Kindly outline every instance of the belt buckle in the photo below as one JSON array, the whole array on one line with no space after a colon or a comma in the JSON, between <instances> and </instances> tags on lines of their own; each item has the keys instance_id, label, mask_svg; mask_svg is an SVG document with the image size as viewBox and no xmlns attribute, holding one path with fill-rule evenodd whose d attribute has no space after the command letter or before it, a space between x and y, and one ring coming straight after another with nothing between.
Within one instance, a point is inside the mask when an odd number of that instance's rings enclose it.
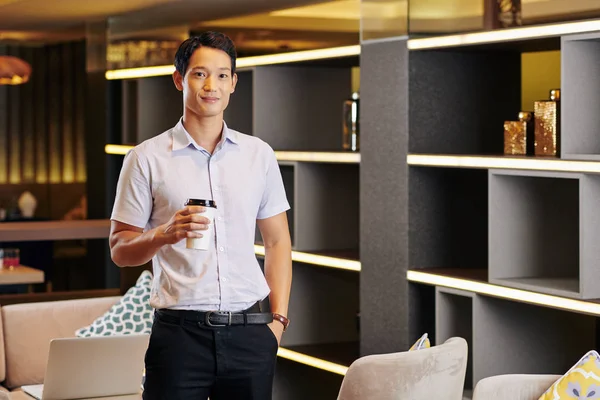
<instances>
[{"instance_id":1,"label":"belt buckle","mask_svg":"<svg viewBox=\"0 0 600 400\"><path fill-rule=\"evenodd\" d=\"M207 326L214 327L221 327L230 326L232 322L232 312L213 311L209 311L205 313L205 322ZM217 313L218 312L224 313L228 314L228 323L226 324L213 324L210 320L210 316L215 313Z\"/></svg>"}]
</instances>

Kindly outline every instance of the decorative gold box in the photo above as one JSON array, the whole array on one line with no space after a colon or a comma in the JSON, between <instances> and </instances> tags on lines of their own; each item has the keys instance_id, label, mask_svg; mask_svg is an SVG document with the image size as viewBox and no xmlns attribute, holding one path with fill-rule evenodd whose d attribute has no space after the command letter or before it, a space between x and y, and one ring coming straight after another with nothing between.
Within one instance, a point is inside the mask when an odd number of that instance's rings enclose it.
<instances>
[{"instance_id":1,"label":"decorative gold box","mask_svg":"<svg viewBox=\"0 0 600 400\"><path fill-rule=\"evenodd\" d=\"M537 101L534 103L535 123L535 156L547 156L558 157L560 153L560 89L555 89L550 92L550 101Z\"/></svg>"},{"instance_id":2,"label":"decorative gold box","mask_svg":"<svg viewBox=\"0 0 600 400\"><path fill-rule=\"evenodd\" d=\"M523 111L519 113L519 121L504 121L504 155L533 155L534 151L534 128L533 113Z\"/></svg>"}]
</instances>

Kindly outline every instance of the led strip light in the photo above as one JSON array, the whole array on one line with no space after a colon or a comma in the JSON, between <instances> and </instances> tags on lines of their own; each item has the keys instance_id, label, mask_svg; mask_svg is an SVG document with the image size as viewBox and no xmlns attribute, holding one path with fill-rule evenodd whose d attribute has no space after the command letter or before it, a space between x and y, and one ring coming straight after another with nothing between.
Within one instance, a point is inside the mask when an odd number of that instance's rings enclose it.
<instances>
[{"instance_id":1,"label":"led strip light","mask_svg":"<svg viewBox=\"0 0 600 400\"><path fill-rule=\"evenodd\" d=\"M582 313L596 316L600 316L600 304L539 293L510 288L471 280L456 278L412 270L407 272L407 279L411 282L422 283L437 286L442 286L500 298L515 301L537 305Z\"/></svg>"},{"instance_id":2,"label":"led strip light","mask_svg":"<svg viewBox=\"0 0 600 400\"><path fill-rule=\"evenodd\" d=\"M592 20L590 21L585 21L526 27L491 31L469 33L408 40L408 49L413 50L418 50L449 47L493 43L550 37L556 37L569 34L591 32L600 30L600 20Z\"/></svg>"},{"instance_id":3,"label":"led strip light","mask_svg":"<svg viewBox=\"0 0 600 400\"><path fill-rule=\"evenodd\" d=\"M128 145L124 145L108 144L106 145L105 146L105 152L106 154L115 155L126 155L128 151L132 149L135 146Z\"/></svg>"},{"instance_id":4,"label":"led strip light","mask_svg":"<svg viewBox=\"0 0 600 400\"><path fill-rule=\"evenodd\" d=\"M343 152L304 152L282 151L275 151L278 160L283 161L315 162L336 163L360 163L361 158L359 153Z\"/></svg>"},{"instance_id":5,"label":"led strip light","mask_svg":"<svg viewBox=\"0 0 600 400\"><path fill-rule=\"evenodd\" d=\"M512 169L571 172L592 173L600 173L600 162L560 160L525 158L466 156L440 155L425 155L411 154L407 156L407 165L416 166L445 167L468 168Z\"/></svg>"},{"instance_id":6,"label":"led strip light","mask_svg":"<svg viewBox=\"0 0 600 400\"><path fill-rule=\"evenodd\" d=\"M277 354L279 357L300 363L309 366L323 370L341 375L345 375L348 369L348 367L311 356L280 347Z\"/></svg>"},{"instance_id":7,"label":"led strip light","mask_svg":"<svg viewBox=\"0 0 600 400\"><path fill-rule=\"evenodd\" d=\"M330 163L360 163L361 158L359 153L329 152L303 152L281 151L275 151L276 157L279 161L319 162ZM124 155L135 146L123 145L109 144L105 146L105 153L113 155Z\"/></svg>"},{"instance_id":8,"label":"led strip light","mask_svg":"<svg viewBox=\"0 0 600 400\"><path fill-rule=\"evenodd\" d=\"M360 272L361 268L361 263L358 261L332 257L296 251L292 251L292 259L293 261L317 265L328 267L348 270ZM255 255L265 256L265 247L260 245L255 245Z\"/></svg>"},{"instance_id":9,"label":"led strip light","mask_svg":"<svg viewBox=\"0 0 600 400\"><path fill-rule=\"evenodd\" d=\"M306 61L354 56L360 55L360 45L345 46L330 48L283 53L259 56L243 57L236 60L236 68L242 68L265 65L270 65ZM105 76L107 80L128 79L171 75L175 70L174 65L165 65L161 66L145 67L113 70L106 71Z\"/></svg>"}]
</instances>

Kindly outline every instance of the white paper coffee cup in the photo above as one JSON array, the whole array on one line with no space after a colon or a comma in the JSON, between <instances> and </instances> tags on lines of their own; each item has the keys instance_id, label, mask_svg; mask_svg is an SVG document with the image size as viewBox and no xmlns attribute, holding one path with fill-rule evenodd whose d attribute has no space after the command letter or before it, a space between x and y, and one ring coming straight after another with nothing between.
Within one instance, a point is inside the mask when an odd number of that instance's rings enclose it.
<instances>
[{"instance_id":1,"label":"white paper coffee cup","mask_svg":"<svg viewBox=\"0 0 600 400\"><path fill-rule=\"evenodd\" d=\"M217 209L215 202L213 200L195 199L188 199L186 206L204 206L206 211L196 214L205 217L210 220L207 230L194 231L202 234L203 236L199 238L186 238L186 248L200 250L208 250L214 241L214 219Z\"/></svg>"}]
</instances>

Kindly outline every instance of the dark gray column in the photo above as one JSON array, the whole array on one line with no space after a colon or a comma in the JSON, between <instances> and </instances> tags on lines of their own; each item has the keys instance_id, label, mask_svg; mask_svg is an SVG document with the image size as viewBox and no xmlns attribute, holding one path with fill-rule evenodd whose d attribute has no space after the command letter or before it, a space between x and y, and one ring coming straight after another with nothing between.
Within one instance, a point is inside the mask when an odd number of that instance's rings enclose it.
<instances>
[{"instance_id":1,"label":"dark gray column","mask_svg":"<svg viewBox=\"0 0 600 400\"><path fill-rule=\"evenodd\" d=\"M406 38L402 38L363 42L361 46L361 101L360 240L362 270L360 275L361 355L407 350L408 345L408 286L406 278L408 263L408 189L406 156L408 148L408 55Z\"/></svg>"},{"instance_id":2,"label":"dark gray column","mask_svg":"<svg viewBox=\"0 0 600 400\"><path fill-rule=\"evenodd\" d=\"M108 141L111 126L110 121L110 108L116 106L109 99L109 86L105 77L107 40L106 21L88 24L86 28L86 73L85 126L86 170L87 174L88 218L93 219L104 219L109 217L113 199L109 196L110 178L106 154L104 148ZM90 288L119 287L119 270L110 260L108 240L94 240L88 242L88 267L86 273Z\"/></svg>"}]
</instances>

